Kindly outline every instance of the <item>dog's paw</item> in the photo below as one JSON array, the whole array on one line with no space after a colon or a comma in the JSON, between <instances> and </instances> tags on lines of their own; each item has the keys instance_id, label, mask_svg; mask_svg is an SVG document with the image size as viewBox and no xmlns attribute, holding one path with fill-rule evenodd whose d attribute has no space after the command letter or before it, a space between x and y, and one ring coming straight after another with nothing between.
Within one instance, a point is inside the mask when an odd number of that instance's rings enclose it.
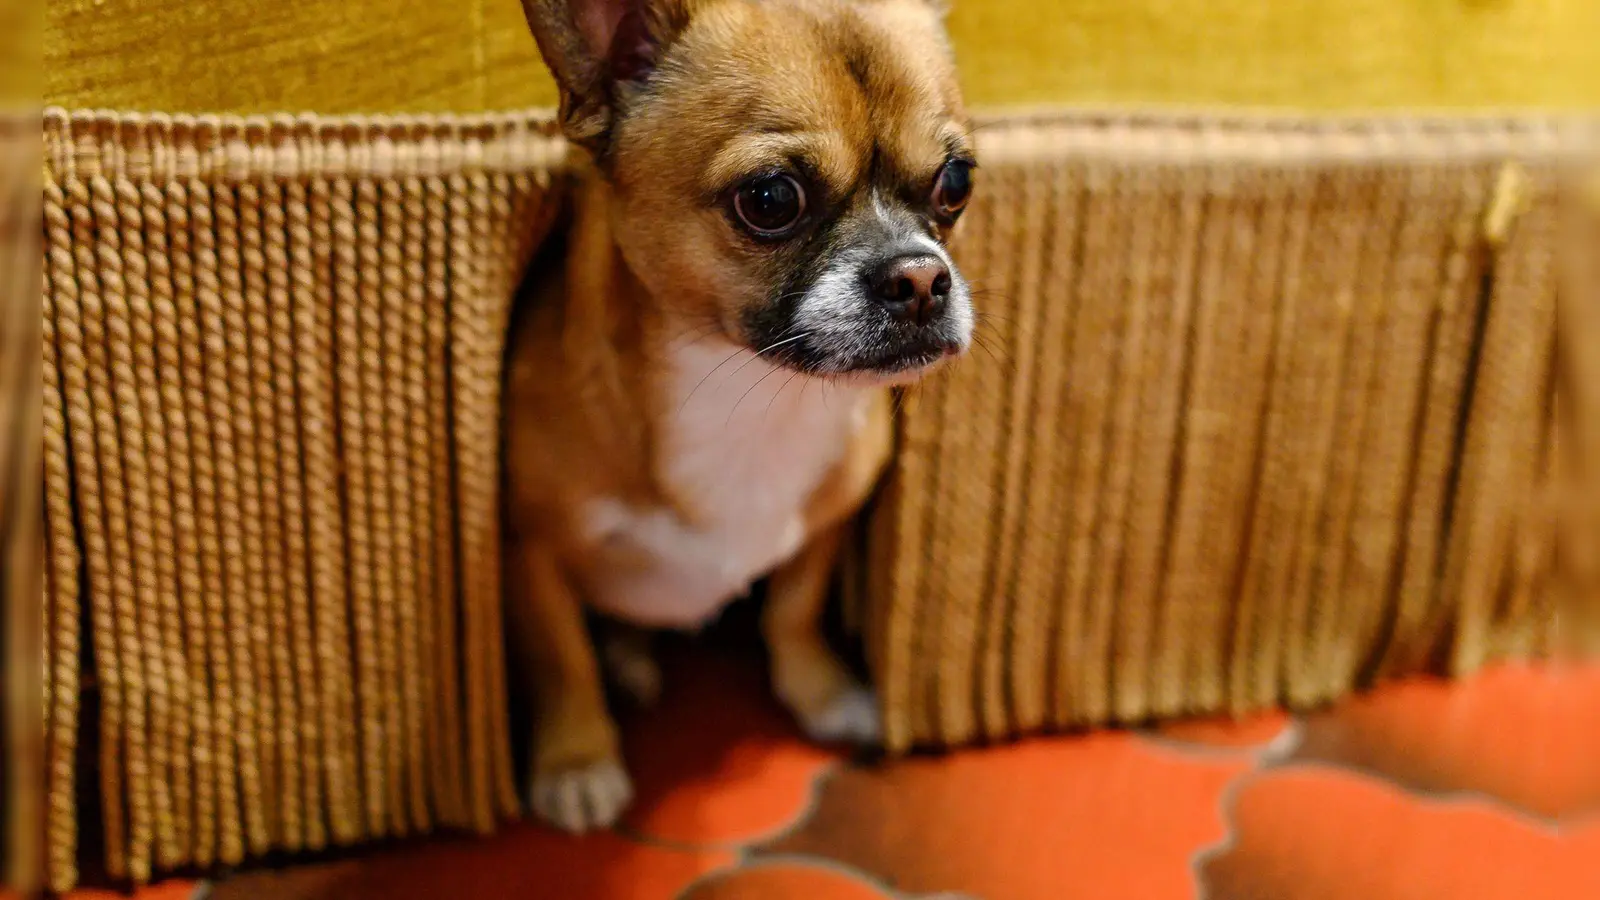
<instances>
[{"instance_id":1,"label":"dog's paw","mask_svg":"<svg viewBox=\"0 0 1600 900\"><path fill-rule=\"evenodd\" d=\"M802 728L812 740L824 743L847 743L865 746L876 746L882 742L882 726L876 694L869 688L858 684L851 685L834 693L828 701L810 710L796 712Z\"/></svg>"},{"instance_id":2,"label":"dog's paw","mask_svg":"<svg viewBox=\"0 0 1600 900\"><path fill-rule=\"evenodd\" d=\"M605 759L585 766L536 773L530 788L529 805L538 817L554 827L573 834L608 828L615 824L632 800L633 790L629 777L617 760Z\"/></svg>"}]
</instances>

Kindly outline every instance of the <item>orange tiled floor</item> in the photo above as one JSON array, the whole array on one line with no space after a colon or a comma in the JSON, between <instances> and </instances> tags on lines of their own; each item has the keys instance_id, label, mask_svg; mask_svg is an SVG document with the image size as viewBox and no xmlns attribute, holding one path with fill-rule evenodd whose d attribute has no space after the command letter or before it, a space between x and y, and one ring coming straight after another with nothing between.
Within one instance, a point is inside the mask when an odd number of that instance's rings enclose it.
<instances>
[{"instance_id":1,"label":"orange tiled floor","mask_svg":"<svg viewBox=\"0 0 1600 900\"><path fill-rule=\"evenodd\" d=\"M1576 900L1600 894L1600 669L1501 668L1453 686L1425 680L1398 684L1297 722L1273 715L1241 723L1188 723L1153 734L1100 733L882 764L857 764L802 743L766 697L758 667L720 658L673 665L664 707L627 722L627 747L641 791L636 811L616 833L572 840L526 824L484 841L441 841L376 852L361 859L238 877L214 886L212 900L404 900L430 898L602 900L861 900L928 897L1267 900ZM176 900L191 886L168 885L140 895L142 900Z\"/></svg>"}]
</instances>

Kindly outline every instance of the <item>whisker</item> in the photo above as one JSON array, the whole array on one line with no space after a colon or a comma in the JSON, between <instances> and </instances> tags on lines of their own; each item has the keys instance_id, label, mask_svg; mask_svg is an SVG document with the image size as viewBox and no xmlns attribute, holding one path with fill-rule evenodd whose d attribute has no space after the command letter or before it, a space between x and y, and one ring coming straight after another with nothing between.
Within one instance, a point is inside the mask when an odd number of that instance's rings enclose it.
<instances>
[{"instance_id":1,"label":"whisker","mask_svg":"<svg viewBox=\"0 0 1600 900\"><path fill-rule=\"evenodd\" d=\"M986 307L974 307L973 312L975 316L1009 322L1015 321L1011 316ZM997 293L985 291L973 291L972 295L975 300L982 299L997 299L1004 303L1010 305L1012 298L1008 295L1002 295Z\"/></svg>"},{"instance_id":2,"label":"whisker","mask_svg":"<svg viewBox=\"0 0 1600 900\"><path fill-rule=\"evenodd\" d=\"M763 422L765 422L777 398L797 376L801 374L798 370L794 370L791 374L769 400L769 404L764 411L763 416ZM803 398L804 388L804 383L802 383L801 395Z\"/></svg>"},{"instance_id":3,"label":"whisker","mask_svg":"<svg viewBox=\"0 0 1600 900\"><path fill-rule=\"evenodd\" d=\"M1009 323L1016 322L1013 317L1006 314L989 309L974 309L973 313L976 318L1000 321Z\"/></svg>"},{"instance_id":4,"label":"whisker","mask_svg":"<svg viewBox=\"0 0 1600 900\"><path fill-rule=\"evenodd\" d=\"M971 337L973 341L990 340L1004 340L999 329L987 323L976 323L971 333Z\"/></svg>"},{"instance_id":5,"label":"whisker","mask_svg":"<svg viewBox=\"0 0 1600 900\"><path fill-rule=\"evenodd\" d=\"M768 378L781 369L774 367L754 383L741 396L733 406L724 425L730 424L739 406L746 397Z\"/></svg>"},{"instance_id":6,"label":"whisker","mask_svg":"<svg viewBox=\"0 0 1600 900\"><path fill-rule=\"evenodd\" d=\"M775 342L755 352L751 359L746 361L732 371L727 377L731 378L752 362L760 358L769 351L809 336L813 332L807 331Z\"/></svg>"},{"instance_id":7,"label":"whisker","mask_svg":"<svg viewBox=\"0 0 1600 900\"><path fill-rule=\"evenodd\" d=\"M968 282L967 286L969 294L983 296L991 296L1002 295L1001 286L997 285L973 282Z\"/></svg>"},{"instance_id":8,"label":"whisker","mask_svg":"<svg viewBox=\"0 0 1600 900\"><path fill-rule=\"evenodd\" d=\"M994 347L981 335L977 332L973 332L973 344L988 354L992 361L998 363L1002 362L1001 357Z\"/></svg>"},{"instance_id":9,"label":"whisker","mask_svg":"<svg viewBox=\"0 0 1600 900\"><path fill-rule=\"evenodd\" d=\"M738 347L715 367L706 373L694 386L681 404L677 414L681 414L697 391L704 385L709 378L729 362L741 353L749 352L746 348Z\"/></svg>"}]
</instances>

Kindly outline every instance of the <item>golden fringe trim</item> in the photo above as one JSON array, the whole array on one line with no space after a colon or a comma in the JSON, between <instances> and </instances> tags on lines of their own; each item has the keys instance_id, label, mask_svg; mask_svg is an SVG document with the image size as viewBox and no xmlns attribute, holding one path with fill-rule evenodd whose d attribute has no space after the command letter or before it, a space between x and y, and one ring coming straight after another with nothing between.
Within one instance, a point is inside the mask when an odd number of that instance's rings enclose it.
<instances>
[{"instance_id":1,"label":"golden fringe trim","mask_svg":"<svg viewBox=\"0 0 1600 900\"><path fill-rule=\"evenodd\" d=\"M145 116L48 110L44 118L44 467L49 657L47 844L50 887L63 892L78 880L79 823L102 820L108 876L138 882L182 866L235 865L263 855L410 834L440 826L486 830L517 810L506 721L498 584L498 402L503 333L515 284L558 207L553 183L565 148L541 117L345 121ZM81 817L74 788L78 714L86 694L98 694L99 817ZM94 653L92 681L79 685L78 603L87 610Z\"/></svg>"},{"instance_id":2,"label":"golden fringe trim","mask_svg":"<svg viewBox=\"0 0 1600 900\"><path fill-rule=\"evenodd\" d=\"M1092 113L989 116L978 123L983 186L958 231L958 254L979 306L978 344L969 358L905 397L898 457L867 532L867 642L893 750L995 739L1041 730L1321 702L1379 678L1421 670L1461 673L1503 657L1596 651L1600 602L1600 490L1593 464L1597 415L1591 358L1600 350L1600 280L1594 270L1597 207L1581 215L1580 176L1600 155L1600 121L1317 120Z\"/></svg>"}]
</instances>

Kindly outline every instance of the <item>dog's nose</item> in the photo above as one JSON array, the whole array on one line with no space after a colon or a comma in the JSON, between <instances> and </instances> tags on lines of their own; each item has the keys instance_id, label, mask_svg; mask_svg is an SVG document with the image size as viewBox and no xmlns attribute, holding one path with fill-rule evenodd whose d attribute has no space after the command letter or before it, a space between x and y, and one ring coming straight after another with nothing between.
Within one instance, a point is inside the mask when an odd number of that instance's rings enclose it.
<instances>
[{"instance_id":1,"label":"dog's nose","mask_svg":"<svg viewBox=\"0 0 1600 900\"><path fill-rule=\"evenodd\" d=\"M951 277L947 266L936 255L921 254L896 257L880 264L870 277L871 292L898 318L921 325L927 324L943 311L951 288Z\"/></svg>"}]
</instances>

